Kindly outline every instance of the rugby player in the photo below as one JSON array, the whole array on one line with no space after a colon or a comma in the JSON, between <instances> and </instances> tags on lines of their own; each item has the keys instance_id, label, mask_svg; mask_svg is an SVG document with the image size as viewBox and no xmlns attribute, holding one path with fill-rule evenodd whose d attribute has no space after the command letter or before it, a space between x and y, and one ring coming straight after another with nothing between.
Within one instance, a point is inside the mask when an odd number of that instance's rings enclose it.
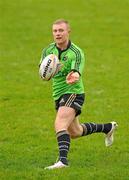
<instances>
[{"instance_id":1,"label":"rugby player","mask_svg":"<svg viewBox=\"0 0 129 180\"><path fill-rule=\"evenodd\" d=\"M48 54L53 54L57 55L59 59L61 64L63 65L61 70L53 77L52 82L53 92L53 96L55 103L55 107L57 111L55 122L55 128L59 153L58 161L54 164L45 168L46 169L52 169L59 168L68 167L68 162L67 158L70 146L70 140L84 136L94 133L105 133L105 145L110 146L113 142L113 137L114 131L117 126L117 122L110 122L105 124L87 123L80 123L78 118L81 113L82 106L84 102L85 98L85 92L83 83L82 79L85 62L85 58L84 53L81 48L74 44L70 39L70 34L71 30L70 27L69 22L63 19L58 19L53 23L52 28L52 32L54 40L54 43L49 44L49 46L43 49L42 56L42 61Z\"/></svg>"}]
</instances>

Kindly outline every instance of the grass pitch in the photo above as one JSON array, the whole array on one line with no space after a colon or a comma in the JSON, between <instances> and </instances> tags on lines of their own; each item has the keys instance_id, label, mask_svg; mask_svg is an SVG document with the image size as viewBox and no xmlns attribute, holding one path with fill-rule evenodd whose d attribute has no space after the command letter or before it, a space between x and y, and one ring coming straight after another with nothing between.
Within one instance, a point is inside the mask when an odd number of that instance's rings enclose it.
<instances>
[{"instance_id":1,"label":"grass pitch","mask_svg":"<svg viewBox=\"0 0 129 180\"><path fill-rule=\"evenodd\" d=\"M125 180L129 178L129 140L128 136L129 128L129 63L128 57L129 27L129 3L127 0L119 1L112 0L86 1L82 0L74 2L72 0L66 1L52 0L46 1L23 0L16 1L2 0L0 3L0 67L0 179L4 180L27 179L42 179L46 180L50 179L54 180L61 179L73 179L120 180ZM53 126L55 114L54 105L51 96L51 82L42 82L38 75L38 65L40 58L42 48L47 46L52 40L51 33L51 25L54 20L60 18L69 19L72 29L71 39L83 49L86 55L86 65L84 79L85 89L87 98L83 108L83 112L80 118L80 122L106 122L114 120L118 121L119 127L115 134L115 142L112 147L108 148L104 147L104 138L103 134L95 134L72 141L69 156L70 164L70 168L58 170L48 171L44 170L44 167L55 162L58 152Z\"/></svg>"}]
</instances>

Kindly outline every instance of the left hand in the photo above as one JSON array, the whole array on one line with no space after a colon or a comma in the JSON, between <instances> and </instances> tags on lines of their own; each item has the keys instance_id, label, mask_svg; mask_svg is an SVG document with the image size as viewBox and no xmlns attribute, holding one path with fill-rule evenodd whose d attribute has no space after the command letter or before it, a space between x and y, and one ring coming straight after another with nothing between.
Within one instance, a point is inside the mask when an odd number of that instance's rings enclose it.
<instances>
[{"instance_id":1,"label":"left hand","mask_svg":"<svg viewBox=\"0 0 129 180\"><path fill-rule=\"evenodd\" d=\"M66 80L66 81L69 85L70 84L76 83L79 79L80 76L78 72L74 72L72 71L67 75Z\"/></svg>"}]
</instances>

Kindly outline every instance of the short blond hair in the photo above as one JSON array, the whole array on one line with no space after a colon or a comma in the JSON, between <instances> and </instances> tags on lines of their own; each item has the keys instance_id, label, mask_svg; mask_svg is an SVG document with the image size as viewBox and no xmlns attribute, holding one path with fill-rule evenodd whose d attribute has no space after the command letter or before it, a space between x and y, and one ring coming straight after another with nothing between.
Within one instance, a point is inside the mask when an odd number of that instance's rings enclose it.
<instances>
[{"instance_id":1,"label":"short blond hair","mask_svg":"<svg viewBox=\"0 0 129 180\"><path fill-rule=\"evenodd\" d=\"M58 24L65 23L70 31L70 25L68 21L64 19L58 19L54 21L53 24L54 26L54 24Z\"/></svg>"}]
</instances>

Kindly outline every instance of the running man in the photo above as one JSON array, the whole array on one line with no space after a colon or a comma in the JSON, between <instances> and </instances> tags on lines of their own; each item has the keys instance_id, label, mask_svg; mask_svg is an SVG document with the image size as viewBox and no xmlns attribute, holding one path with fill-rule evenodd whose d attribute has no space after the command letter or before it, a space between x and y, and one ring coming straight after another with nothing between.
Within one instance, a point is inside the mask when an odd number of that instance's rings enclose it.
<instances>
[{"instance_id":1,"label":"running man","mask_svg":"<svg viewBox=\"0 0 129 180\"><path fill-rule=\"evenodd\" d=\"M54 43L51 43L47 48L43 49L42 57L40 64L45 57L50 54L54 54L58 56L60 63L64 65L61 70L54 76L52 80L53 84L52 83L53 91L53 96L55 103L55 107L57 111L55 122L55 128L59 153L58 161L54 164L45 168L46 169L52 169L59 168L68 167L68 162L67 158L70 146L70 140L84 136L94 133L105 133L105 145L108 146L112 145L113 141L113 137L114 131L117 126L117 122L110 122L105 124L87 123L80 123L78 117L81 113L82 106L84 102L85 98L85 94L84 87L82 79L85 60L84 54L82 50L69 39L70 32L71 30L68 21L61 19L54 21L52 28L52 32L54 40Z\"/></svg>"}]
</instances>

